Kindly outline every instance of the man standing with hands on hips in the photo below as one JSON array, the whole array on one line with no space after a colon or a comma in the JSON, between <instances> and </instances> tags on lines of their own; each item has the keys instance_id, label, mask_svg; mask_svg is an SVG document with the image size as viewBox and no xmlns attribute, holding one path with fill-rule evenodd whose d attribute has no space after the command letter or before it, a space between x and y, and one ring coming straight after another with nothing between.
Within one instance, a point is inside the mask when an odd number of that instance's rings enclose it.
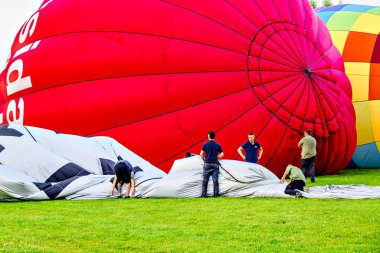
<instances>
[{"instance_id":1,"label":"man standing with hands on hips","mask_svg":"<svg viewBox=\"0 0 380 253\"><path fill-rule=\"evenodd\" d=\"M208 137L209 141L203 144L202 149L200 153L201 158L204 160L203 172L203 176L202 191L201 197L207 197L207 188L210 175L213 181L214 191L214 197L219 197L219 185L218 181L219 169L219 164L218 160L224 156L221 145L215 141L215 132L209 132Z\"/></svg>"},{"instance_id":2,"label":"man standing with hands on hips","mask_svg":"<svg viewBox=\"0 0 380 253\"><path fill-rule=\"evenodd\" d=\"M262 158L261 157L263 153L263 149L259 142L255 141L255 137L253 133L249 133L248 136L248 141L238 148L237 151L242 158L244 160L251 163L258 163L258 160ZM243 150L245 150L245 155L244 157Z\"/></svg>"}]
</instances>

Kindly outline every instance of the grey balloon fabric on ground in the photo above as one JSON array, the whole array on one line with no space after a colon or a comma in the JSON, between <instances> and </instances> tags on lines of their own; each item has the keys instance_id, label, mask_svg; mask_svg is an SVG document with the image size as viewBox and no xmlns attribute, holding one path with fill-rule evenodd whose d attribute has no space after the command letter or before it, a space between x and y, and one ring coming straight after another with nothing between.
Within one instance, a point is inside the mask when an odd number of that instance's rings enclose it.
<instances>
[{"instance_id":1,"label":"grey balloon fabric on ground","mask_svg":"<svg viewBox=\"0 0 380 253\"><path fill-rule=\"evenodd\" d=\"M277 176L267 169L257 164L250 163L231 160L222 160L220 163L220 173L219 177L220 191L221 196L232 197L290 197L283 193L287 184L281 184ZM203 167L203 162L200 156L192 156L192 157L176 160L169 174L160 180L155 182L152 191L148 194L143 197L197 197L201 196L202 175ZM212 196L212 182L210 179L208 190L208 196Z\"/></svg>"}]
</instances>

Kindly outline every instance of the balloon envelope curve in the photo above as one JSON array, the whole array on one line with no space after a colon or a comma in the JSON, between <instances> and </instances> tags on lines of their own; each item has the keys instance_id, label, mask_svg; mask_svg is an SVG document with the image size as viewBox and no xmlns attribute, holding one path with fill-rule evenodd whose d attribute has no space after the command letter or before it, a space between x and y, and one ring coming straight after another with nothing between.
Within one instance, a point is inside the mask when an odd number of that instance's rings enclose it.
<instances>
[{"instance_id":1,"label":"balloon envelope curve","mask_svg":"<svg viewBox=\"0 0 380 253\"><path fill-rule=\"evenodd\" d=\"M327 29L322 20L317 17L305 0L247 1L128 1L116 0L111 3L103 1L80 2L71 0L45 1L20 30L12 46L10 58L0 78L2 123L13 122L42 127L68 133L91 136L100 135L110 136L163 170L168 171L175 159L182 157L187 150L198 154L209 130L217 131L217 139L222 145L227 158L238 159L236 149L246 140L248 132L254 132L258 141L263 145L265 152L260 163L280 176L288 163L300 165L300 151L296 146L305 129L313 130L318 140L318 157L316 167L318 173L335 173L344 168L350 160L356 144L355 115L351 102L351 89L339 52L332 43Z\"/></svg>"}]
</instances>

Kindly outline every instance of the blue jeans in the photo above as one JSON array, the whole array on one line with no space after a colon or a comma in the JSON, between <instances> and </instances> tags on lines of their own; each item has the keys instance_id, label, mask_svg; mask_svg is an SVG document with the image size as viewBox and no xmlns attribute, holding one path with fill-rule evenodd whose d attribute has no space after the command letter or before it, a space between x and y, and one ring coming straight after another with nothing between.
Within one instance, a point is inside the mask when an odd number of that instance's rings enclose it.
<instances>
[{"instance_id":1,"label":"blue jeans","mask_svg":"<svg viewBox=\"0 0 380 253\"><path fill-rule=\"evenodd\" d=\"M209 177L212 176L212 180L214 181L218 181L219 169L219 164L217 163L204 163L203 172L203 181L209 181Z\"/></svg>"},{"instance_id":2,"label":"blue jeans","mask_svg":"<svg viewBox=\"0 0 380 253\"><path fill-rule=\"evenodd\" d=\"M315 173L314 166L316 157L314 156L306 159L302 159L301 161L301 165L302 171L306 179L307 172L308 168L310 170L310 174L311 182L314 182L315 180Z\"/></svg>"},{"instance_id":3,"label":"blue jeans","mask_svg":"<svg viewBox=\"0 0 380 253\"><path fill-rule=\"evenodd\" d=\"M204 163L203 171L203 175L202 192L201 197L207 197L207 189L209 178L211 175L212 177L214 189L214 197L218 197L219 195L219 185L218 181L219 169L219 164L217 163Z\"/></svg>"},{"instance_id":4,"label":"blue jeans","mask_svg":"<svg viewBox=\"0 0 380 253\"><path fill-rule=\"evenodd\" d=\"M301 180L292 180L287 186L284 192L285 194L296 195L297 192L296 189L299 190L303 191L304 190L305 182Z\"/></svg>"}]
</instances>

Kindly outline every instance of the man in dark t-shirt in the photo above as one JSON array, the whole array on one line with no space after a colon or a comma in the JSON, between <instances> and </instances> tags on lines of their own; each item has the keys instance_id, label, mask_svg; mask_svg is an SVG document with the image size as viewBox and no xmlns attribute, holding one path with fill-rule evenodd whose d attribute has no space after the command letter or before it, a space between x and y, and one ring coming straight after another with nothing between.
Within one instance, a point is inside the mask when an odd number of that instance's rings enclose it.
<instances>
[{"instance_id":1,"label":"man in dark t-shirt","mask_svg":"<svg viewBox=\"0 0 380 253\"><path fill-rule=\"evenodd\" d=\"M255 141L255 137L253 133L249 133L248 137L248 141L246 142L241 146L237 150L239 154L242 158L244 160L251 163L258 163L258 160L262 158L261 157L263 153L263 149L259 142ZM243 154L243 150L245 150L245 153L246 155Z\"/></svg>"},{"instance_id":2,"label":"man in dark t-shirt","mask_svg":"<svg viewBox=\"0 0 380 253\"><path fill-rule=\"evenodd\" d=\"M133 166L126 160L118 159L119 160L114 166L115 175L112 186L111 195L112 197L114 194L114 189L117 188L118 193L118 197L121 199L122 195L121 191L124 184L126 184L126 193L125 197L128 198L130 193L131 187L132 189L131 196L134 197L135 195L135 182Z\"/></svg>"},{"instance_id":3,"label":"man in dark t-shirt","mask_svg":"<svg viewBox=\"0 0 380 253\"><path fill-rule=\"evenodd\" d=\"M207 197L207 188L210 175L213 181L214 191L214 197L219 196L219 185L218 181L219 169L219 164L218 159L224 156L221 145L214 141L215 137L215 132L209 132L208 137L209 141L203 144L202 149L200 153L201 158L204 160L203 175L202 192L201 197Z\"/></svg>"}]
</instances>

